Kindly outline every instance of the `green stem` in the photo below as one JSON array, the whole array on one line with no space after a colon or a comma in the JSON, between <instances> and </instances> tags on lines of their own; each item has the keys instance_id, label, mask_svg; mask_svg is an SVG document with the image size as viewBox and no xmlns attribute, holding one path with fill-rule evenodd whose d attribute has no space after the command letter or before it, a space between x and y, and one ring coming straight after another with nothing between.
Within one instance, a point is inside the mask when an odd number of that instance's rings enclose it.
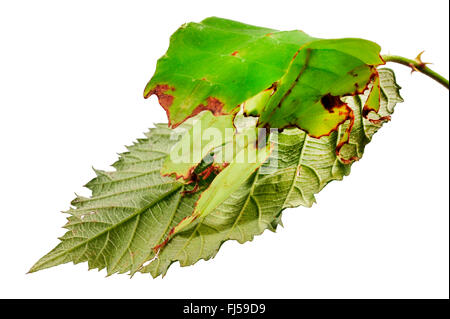
<instances>
[{"instance_id":1,"label":"green stem","mask_svg":"<svg viewBox=\"0 0 450 319\"><path fill-rule=\"evenodd\" d=\"M420 59L420 55L414 60L408 59L400 56L392 55L383 55L382 57L384 61L398 63L410 67L413 71L417 71L422 73L433 79L448 89L449 89L449 80L448 80L439 74L427 67L425 62L424 64Z\"/></svg>"}]
</instances>

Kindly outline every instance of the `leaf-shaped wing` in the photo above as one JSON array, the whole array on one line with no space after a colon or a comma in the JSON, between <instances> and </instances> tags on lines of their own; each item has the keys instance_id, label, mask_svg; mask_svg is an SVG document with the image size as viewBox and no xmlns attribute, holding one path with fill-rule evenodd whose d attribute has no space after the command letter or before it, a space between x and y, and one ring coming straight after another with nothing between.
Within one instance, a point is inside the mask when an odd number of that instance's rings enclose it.
<instances>
[{"instance_id":1,"label":"leaf-shaped wing","mask_svg":"<svg viewBox=\"0 0 450 319\"><path fill-rule=\"evenodd\" d=\"M156 71L144 90L144 96L157 95L160 103L167 112L169 124L173 127L204 110L209 110L215 115L231 114L236 113L240 104L246 102L246 114L261 116L259 126L264 127L282 128L295 125L313 136L318 137L328 134L351 116L351 109L338 99L342 96L362 93L369 83L376 75L376 66L384 63L379 55L380 47L375 43L361 39L346 39L324 40L311 37L301 31L281 31L253 26L229 20L212 17L197 23L189 23L181 27L172 35L169 48L166 54L158 60Z\"/></svg>"},{"instance_id":2,"label":"leaf-shaped wing","mask_svg":"<svg viewBox=\"0 0 450 319\"><path fill-rule=\"evenodd\" d=\"M171 36L169 48L165 55L158 60L156 71L144 90L144 94L146 98L153 94L157 95L161 105L167 112L170 126L175 127L181 123L187 118L195 115L204 110L211 110L215 115L228 114L234 111L240 103L267 88L285 73L290 61L301 44L306 43L315 39L300 31L289 31L285 32L253 26L229 20L214 17L206 19L199 23L189 23L182 26Z\"/></svg>"},{"instance_id":3,"label":"leaf-shaped wing","mask_svg":"<svg viewBox=\"0 0 450 319\"><path fill-rule=\"evenodd\" d=\"M360 39L340 39L336 40L316 40L301 47L295 59L293 59L286 73L277 83L275 91L262 109L259 122L259 126L281 128L295 126L305 131L313 137L319 137L327 135L345 121L350 118L352 110L346 104L341 101L340 97L360 94L364 92L372 79L378 79L378 75L375 67L384 63L379 55L380 47L375 43Z\"/></svg>"}]
</instances>

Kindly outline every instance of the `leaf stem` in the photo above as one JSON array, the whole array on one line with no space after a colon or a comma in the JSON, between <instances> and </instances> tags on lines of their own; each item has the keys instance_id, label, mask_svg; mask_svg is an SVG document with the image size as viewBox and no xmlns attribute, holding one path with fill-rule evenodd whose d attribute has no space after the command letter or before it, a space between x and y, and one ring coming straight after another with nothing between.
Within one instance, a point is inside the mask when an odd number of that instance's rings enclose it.
<instances>
[{"instance_id":1,"label":"leaf stem","mask_svg":"<svg viewBox=\"0 0 450 319\"><path fill-rule=\"evenodd\" d=\"M449 90L449 81L441 75L432 70L425 65L430 63L425 63L421 61L421 56L422 52L415 58L417 59L413 60L399 56L395 55L383 55L382 57L385 62L392 62L401 64L410 67L412 70L412 72L417 71L422 73L426 75L436 81L442 85Z\"/></svg>"}]
</instances>

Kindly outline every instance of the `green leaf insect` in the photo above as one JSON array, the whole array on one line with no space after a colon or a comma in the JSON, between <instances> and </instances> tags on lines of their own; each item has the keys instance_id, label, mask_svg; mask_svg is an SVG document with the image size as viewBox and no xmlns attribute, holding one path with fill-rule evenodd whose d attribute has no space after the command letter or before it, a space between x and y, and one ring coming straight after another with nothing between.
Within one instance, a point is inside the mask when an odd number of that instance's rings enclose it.
<instances>
[{"instance_id":1,"label":"green leaf insect","mask_svg":"<svg viewBox=\"0 0 450 319\"><path fill-rule=\"evenodd\" d=\"M257 127L282 129L296 126L316 138L328 135L349 119L351 123L336 148L337 155L348 140L354 121L354 112L340 97L361 94L373 83L363 114L367 119L370 112L377 112L379 103L379 75L375 67L384 63L380 56L380 46L367 40L350 38L333 40L313 38L301 31L280 31L252 26L228 20L213 17L204 20L200 23L190 23L181 27L172 35L168 52L158 61L155 73L144 90L144 96L157 95L161 105L166 110L171 127L175 128L185 120L206 110L218 118L201 120L211 122L209 126L214 128L215 122L222 128L242 107L245 115L258 117ZM195 167L186 161L178 166L169 162L163 168L163 173L188 178ZM200 215L195 213L173 229L173 234L185 228ZM232 165L224 170L224 175L235 174L236 182L232 184L238 186L240 170ZM205 152L199 150L193 154L205 156Z\"/></svg>"},{"instance_id":2,"label":"green leaf insect","mask_svg":"<svg viewBox=\"0 0 450 319\"><path fill-rule=\"evenodd\" d=\"M419 55L414 61L396 56L380 56L380 47L372 42L360 39L318 39L299 31L278 31L213 17L198 23L186 23L172 35L168 52L158 60L155 73L145 88L144 97L156 95L160 104L167 112L169 124L158 124L122 154L111 172L95 170L97 176L85 186L93 192L89 198L77 197L72 201L65 233L60 239L60 243L31 268L32 272L70 262L76 263L87 262L90 269L106 269L108 276L117 273L150 273L152 277L164 276L175 261L185 266L213 258L226 240L234 240L244 243L267 230L276 231L284 209L301 206L310 207L315 201L315 195L330 182L348 175L353 162L360 159L373 136L391 116L397 103L403 102L392 70L379 67L387 61L401 63L427 75L448 88L448 80L428 68Z\"/></svg>"}]
</instances>

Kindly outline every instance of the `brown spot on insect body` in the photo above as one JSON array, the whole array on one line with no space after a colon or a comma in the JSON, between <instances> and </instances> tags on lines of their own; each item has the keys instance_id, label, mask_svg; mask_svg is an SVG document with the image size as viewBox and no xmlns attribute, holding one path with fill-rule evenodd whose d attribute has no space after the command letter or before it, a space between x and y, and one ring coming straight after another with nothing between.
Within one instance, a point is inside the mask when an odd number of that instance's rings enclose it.
<instances>
[{"instance_id":1,"label":"brown spot on insect body","mask_svg":"<svg viewBox=\"0 0 450 319\"><path fill-rule=\"evenodd\" d=\"M272 94L271 94L272 96L274 92L275 93L278 87L278 82L273 82L271 86L264 91L268 91L272 90Z\"/></svg>"},{"instance_id":2,"label":"brown spot on insect body","mask_svg":"<svg viewBox=\"0 0 450 319\"><path fill-rule=\"evenodd\" d=\"M353 70L352 70L347 73L354 77L358 77L360 75L358 74Z\"/></svg>"},{"instance_id":3,"label":"brown spot on insect body","mask_svg":"<svg viewBox=\"0 0 450 319\"><path fill-rule=\"evenodd\" d=\"M331 113L335 113L335 109L340 109L345 105L347 105L343 102L342 102L339 96L334 96L330 94L325 94L321 99L321 103L326 110ZM343 115L341 109L339 115Z\"/></svg>"},{"instance_id":4,"label":"brown spot on insect body","mask_svg":"<svg viewBox=\"0 0 450 319\"><path fill-rule=\"evenodd\" d=\"M240 52L237 51L233 51L235 52L231 53L231 56L235 56Z\"/></svg>"}]
</instances>

